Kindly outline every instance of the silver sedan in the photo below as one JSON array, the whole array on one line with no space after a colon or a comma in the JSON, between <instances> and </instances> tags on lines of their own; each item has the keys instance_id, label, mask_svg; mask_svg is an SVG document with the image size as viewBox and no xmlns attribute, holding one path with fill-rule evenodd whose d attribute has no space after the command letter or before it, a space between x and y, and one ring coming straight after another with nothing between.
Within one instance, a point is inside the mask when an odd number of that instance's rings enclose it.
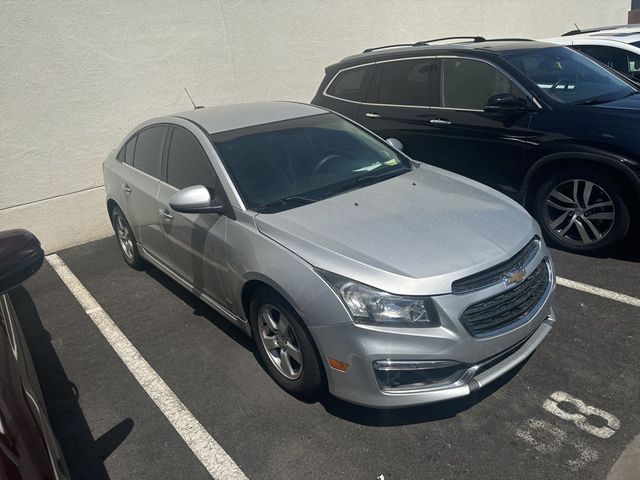
<instances>
[{"instance_id":1,"label":"silver sedan","mask_svg":"<svg viewBox=\"0 0 640 480\"><path fill-rule=\"evenodd\" d=\"M358 404L379 407L414 405L460 397L486 385L526 359L550 331L555 321L550 303L555 284L552 262L536 222L516 203L488 187L452 173L410 160L397 140L384 141L349 120L321 108L298 103L276 102L206 108L150 120L134 128L103 164L108 211L125 261L136 269L148 262L167 274L252 337L267 370L281 387L298 397L311 397L326 388L335 396Z\"/></svg>"}]
</instances>

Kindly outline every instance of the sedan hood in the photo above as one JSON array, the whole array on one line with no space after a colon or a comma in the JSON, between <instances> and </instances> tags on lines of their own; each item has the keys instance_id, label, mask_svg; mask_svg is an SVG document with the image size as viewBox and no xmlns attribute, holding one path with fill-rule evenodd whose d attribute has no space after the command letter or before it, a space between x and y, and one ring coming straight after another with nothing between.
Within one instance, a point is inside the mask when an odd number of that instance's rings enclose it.
<instances>
[{"instance_id":1,"label":"sedan hood","mask_svg":"<svg viewBox=\"0 0 640 480\"><path fill-rule=\"evenodd\" d=\"M540 231L534 220L521 206L505 196L481 184L438 168L422 165L414 170L400 176L307 205L277 213L256 215L256 225L261 232L318 268L330 271L392 293L410 295L442 294L451 292L451 282L488 268L508 259L524 247Z\"/></svg>"}]
</instances>

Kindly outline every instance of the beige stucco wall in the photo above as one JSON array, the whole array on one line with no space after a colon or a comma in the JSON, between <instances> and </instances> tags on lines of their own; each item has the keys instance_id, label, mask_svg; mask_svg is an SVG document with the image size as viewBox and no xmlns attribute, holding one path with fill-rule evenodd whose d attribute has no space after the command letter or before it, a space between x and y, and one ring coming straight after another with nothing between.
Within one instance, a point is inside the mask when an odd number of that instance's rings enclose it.
<instances>
[{"instance_id":1,"label":"beige stucco wall","mask_svg":"<svg viewBox=\"0 0 640 480\"><path fill-rule=\"evenodd\" d=\"M310 100L328 64L370 46L460 34L469 35L535 37L553 36L573 28L574 21L581 27L626 23L629 0L394 0L378 1L298 0L124 1L110 2L87 0L71 2L3 2L0 20L0 122L0 228L27 227L37 234L49 252L111 234L104 207L101 161L131 128L144 119L191 108L182 87L187 87L198 103L203 105L277 99Z\"/></svg>"}]
</instances>

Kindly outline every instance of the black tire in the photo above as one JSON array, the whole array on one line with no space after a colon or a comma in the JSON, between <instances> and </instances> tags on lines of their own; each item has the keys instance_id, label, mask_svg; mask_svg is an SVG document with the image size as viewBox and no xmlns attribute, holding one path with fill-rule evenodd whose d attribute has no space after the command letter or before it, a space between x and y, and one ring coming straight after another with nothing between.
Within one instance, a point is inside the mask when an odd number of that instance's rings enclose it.
<instances>
[{"instance_id":1,"label":"black tire","mask_svg":"<svg viewBox=\"0 0 640 480\"><path fill-rule=\"evenodd\" d=\"M603 170L570 168L553 173L539 187L534 203L534 215L539 223L547 243L565 250L576 253L605 253L621 242L628 233L630 226L630 197L612 175ZM574 189L577 180L577 202L569 203L554 195L564 192L571 200L575 200ZM590 205L606 205L601 207L584 208L587 204L585 198L588 183L593 184L588 191ZM564 229L569 225L574 215L576 215L573 225L563 234ZM555 224L561 217L565 218L559 225ZM591 241L585 242L583 235L587 235ZM596 231L602 234L598 239ZM562 207L566 210L558 209L554 206Z\"/></svg>"},{"instance_id":2,"label":"black tire","mask_svg":"<svg viewBox=\"0 0 640 480\"><path fill-rule=\"evenodd\" d=\"M111 221L122 256L129 266L137 270L142 270L145 266L145 262L140 253L137 246L137 242L129 223L121 209L117 206L115 206L111 214ZM129 242L123 237L122 230L126 231L127 238ZM121 219L122 224L119 223Z\"/></svg>"},{"instance_id":3,"label":"black tire","mask_svg":"<svg viewBox=\"0 0 640 480\"><path fill-rule=\"evenodd\" d=\"M299 398L307 398L316 396L324 389L324 373L317 353L314 344L301 319L292 307L282 297L272 290L265 288L257 290L252 299L250 305L250 324L255 345L261 361L272 378L287 392ZM272 359L274 355L268 352L261 338L259 312L274 306L284 317L293 331L302 357L298 378L288 378L281 372Z\"/></svg>"}]
</instances>

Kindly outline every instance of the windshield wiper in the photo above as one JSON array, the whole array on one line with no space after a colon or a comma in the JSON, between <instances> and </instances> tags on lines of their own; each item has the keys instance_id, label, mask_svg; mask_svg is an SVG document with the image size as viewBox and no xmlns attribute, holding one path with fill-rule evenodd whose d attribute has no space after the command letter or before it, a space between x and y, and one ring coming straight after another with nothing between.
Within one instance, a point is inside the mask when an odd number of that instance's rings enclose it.
<instances>
[{"instance_id":1,"label":"windshield wiper","mask_svg":"<svg viewBox=\"0 0 640 480\"><path fill-rule=\"evenodd\" d=\"M593 98L577 103L576 105L580 106L585 105L594 105L608 102L611 100L606 100L599 98L595 97L597 98Z\"/></svg>"},{"instance_id":2,"label":"windshield wiper","mask_svg":"<svg viewBox=\"0 0 640 480\"><path fill-rule=\"evenodd\" d=\"M339 193L353 189L358 186L365 184L373 183L399 175L409 170L404 170L402 171L398 171L388 172L384 174L370 175L365 175L357 178L353 181L346 184L340 185L326 192L322 197L325 198L335 195Z\"/></svg>"},{"instance_id":3,"label":"windshield wiper","mask_svg":"<svg viewBox=\"0 0 640 480\"><path fill-rule=\"evenodd\" d=\"M300 204L302 205L317 202L320 198L307 197L303 196L295 196L295 195L280 199L275 201L262 204L258 205L254 210L260 211L273 209L279 207L285 207L289 204L294 203Z\"/></svg>"}]
</instances>

